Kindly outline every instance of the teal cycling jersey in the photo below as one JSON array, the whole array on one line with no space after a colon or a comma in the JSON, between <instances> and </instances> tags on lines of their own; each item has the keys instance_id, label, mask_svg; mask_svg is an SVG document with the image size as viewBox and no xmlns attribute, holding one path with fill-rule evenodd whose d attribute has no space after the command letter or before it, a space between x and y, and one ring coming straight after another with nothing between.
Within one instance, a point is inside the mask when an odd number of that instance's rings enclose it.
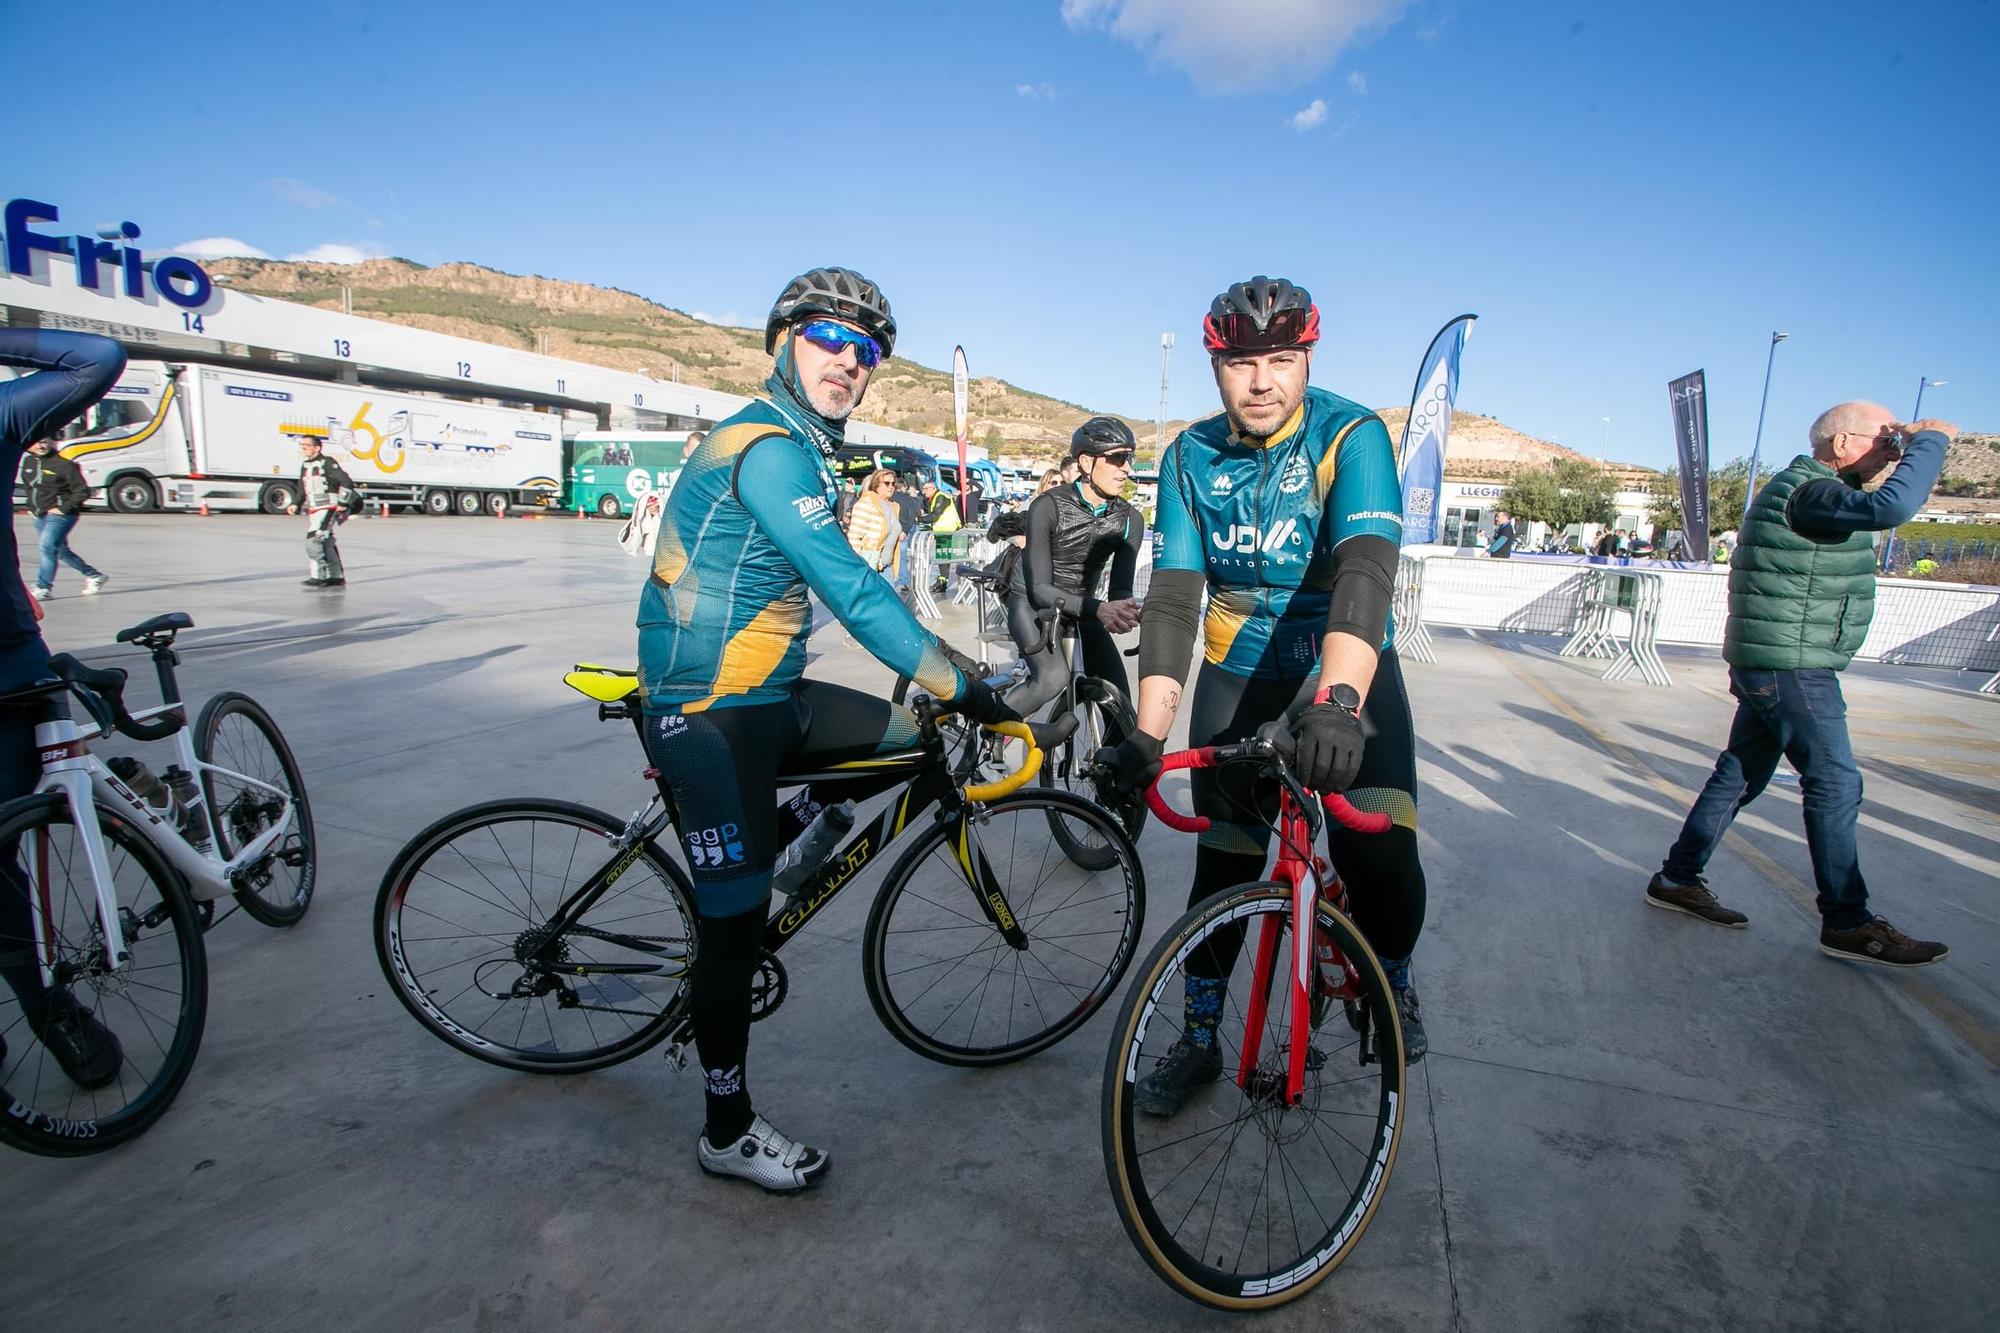
<instances>
[{"instance_id":1,"label":"teal cycling jersey","mask_svg":"<svg viewBox=\"0 0 2000 1333\"><path fill-rule=\"evenodd\" d=\"M1208 664L1239 675L1296 680L1313 672L1325 633L1338 545L1354 536L1377 535L1400 545L1402 500L1390 439L1381 420L1364 407L1319 388L1308 388L1303 404L1285 424L1264 441L1238 437L1222 414L1183 430L1162 458L1158 494L1159 570L1200 571L1207 580L1209 599L1203 620L1204 655Z\"/></svg>"},{"instance_id":2,"label":"teal cycling jersey","mask_svg":"<svg viewBox=\"0 0 2000 1333\"><path fill-rule=\"evenodd\" d=\"M946 658L938 639L920 626L892 586L850 547L836 520L837 486L826 459L808 431L775 403L761 398L715 427L684 465L662 514L651 573L641 594L638 617L640 678L648 711L694 713L713 707L765 703L787 697L802 676L811 621L810 589L872 655L940 699L955 700L963 694L965 680Z\"/></svg>"}]
</instances>

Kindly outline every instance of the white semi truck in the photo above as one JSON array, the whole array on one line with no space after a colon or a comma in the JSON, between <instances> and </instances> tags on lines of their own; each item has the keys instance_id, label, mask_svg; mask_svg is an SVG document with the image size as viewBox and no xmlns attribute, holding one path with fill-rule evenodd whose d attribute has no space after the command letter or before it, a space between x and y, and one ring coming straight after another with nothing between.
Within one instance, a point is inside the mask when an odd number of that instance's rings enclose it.
<instances>
[{"instance_id":1,"label":"white semi truck","mask_svg":"<svg viewBox=\"0 0 2000 1333\"><path fill-rule=\"evenodd\" d=\"M368 502L418 508L432 515L475 514L560 503L563 471L562 417L548 413L468 403L364 386L196 365L134 361L112 390L59 445L114 511L138 514L159 508L283 511L298 500L299 451L286 426L307 425L327 431L327 452L347 470Z\"/></svg>"}]
</instances>

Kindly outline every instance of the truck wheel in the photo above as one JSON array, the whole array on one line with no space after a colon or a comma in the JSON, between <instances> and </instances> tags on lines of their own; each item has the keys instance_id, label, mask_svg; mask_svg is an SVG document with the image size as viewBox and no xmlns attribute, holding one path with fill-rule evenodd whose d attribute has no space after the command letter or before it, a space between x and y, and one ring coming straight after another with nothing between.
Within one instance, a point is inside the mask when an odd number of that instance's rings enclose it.
<instances>
[{"instance_id":1,"label":"truck wheel","mask_svg":"<svg viewBox=\"0 0 2000 1333\"><path fill-rule=\"evenodd\" d=\"M622 509L618 497L613 494L605 494L599 501L597 507L598 514L607 519L617 520L621 515Z\"/></svg>"},{"instance_id":2,"label":"truck wheel","mask_svg":"<svg viewBox=\"0 0 2000 1333\"><path fill-rule=\"evenodd\" d=\"M259 510L265 514L280 515L285 514L289 507L299 503L297 491L288 483L279 482L266 484L260 491L258 502Z\"/></svg>"},{"instance_id":3,"label":"truck wheel","mask_svg":"<svg viewBox=\"0 0 2000 1333\"><path fill-rule=\"evenodd\" d=\"M420 501L421 509L427 516L450 516L454 510L454 500L451 492L443 489L432 489L422 493Z\"/></svg>"},{"instance_id":4,"label":"truck wheel","mask_svg":"<svg viewBox=\"0 0 2000 1333\"><path fill-rule=\"evenodd\" d=\"M483 497L483 509L486 514L497 517L503 517L511 506L510 497L503 493L495 492L487 492Z\"/></svg>"},{"instance_id":5,"label":"truck wheel","mask_svg":"<svg viewBox=\"0 0 2000 1333\"><path fill-rule=\"evenodd\" d=\"M158 507L159 497L152 478L144 473L131 473L120 476L108 484L106 491L107 504L115 513L140 514L151 512Z\"/></svg>"},{"instance_id":6,"label":"truck wheel","mask_svg":"<svg viewBox=\"0 0 2000 1333\"><path fill-rule=\"evenodd\" d=\"M456 512L464 516L478 516L483 511L483 495L476 491L461 491L455 493L454 500Z\"/></svg>"}]
</instances>

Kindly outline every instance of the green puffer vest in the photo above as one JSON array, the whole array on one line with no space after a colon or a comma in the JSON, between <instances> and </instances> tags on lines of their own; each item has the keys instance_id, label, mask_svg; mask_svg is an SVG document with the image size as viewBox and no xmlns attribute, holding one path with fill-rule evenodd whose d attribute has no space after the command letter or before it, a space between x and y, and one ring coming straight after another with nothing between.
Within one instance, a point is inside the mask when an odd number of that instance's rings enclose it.
<instances>
[{"instance_id":1,"label":"green puffer vest","mask_svg":"<svg viewBox=\"0 0 2000 1333\"><path fill-rule=\"evenodd\" d=\"M1728 577L1729 613L1722 657L1733 666L1761 670L1845 669L1867 635L1874 605L1875 569L1872 536L1867 532L1817 538L1796 532L1788 522L1790 498L1799 486L1823 478L1838 478L1835 470L1803 454L1761 488L1741 530Z\"/></svg>"}]
</instances>

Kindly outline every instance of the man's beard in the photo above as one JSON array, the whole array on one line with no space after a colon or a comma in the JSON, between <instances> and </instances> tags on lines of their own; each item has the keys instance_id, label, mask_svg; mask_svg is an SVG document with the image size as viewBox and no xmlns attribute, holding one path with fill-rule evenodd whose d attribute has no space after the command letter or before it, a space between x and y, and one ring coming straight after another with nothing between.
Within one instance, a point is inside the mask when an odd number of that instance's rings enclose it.
<instances>
[{"instance_id":1,"label":"man's beard","mask_svg":"<svg viewBox=\"0 0 2000 1333\"><path fill-rule=\"evenodd\" d=\"M836 389L822 381L807 387L805 396L815 412L830 421L841 421L846 419L861 401L861 394L850 389L846 402L836 406L832 405Z\"/></svg>"}]
</instances>

